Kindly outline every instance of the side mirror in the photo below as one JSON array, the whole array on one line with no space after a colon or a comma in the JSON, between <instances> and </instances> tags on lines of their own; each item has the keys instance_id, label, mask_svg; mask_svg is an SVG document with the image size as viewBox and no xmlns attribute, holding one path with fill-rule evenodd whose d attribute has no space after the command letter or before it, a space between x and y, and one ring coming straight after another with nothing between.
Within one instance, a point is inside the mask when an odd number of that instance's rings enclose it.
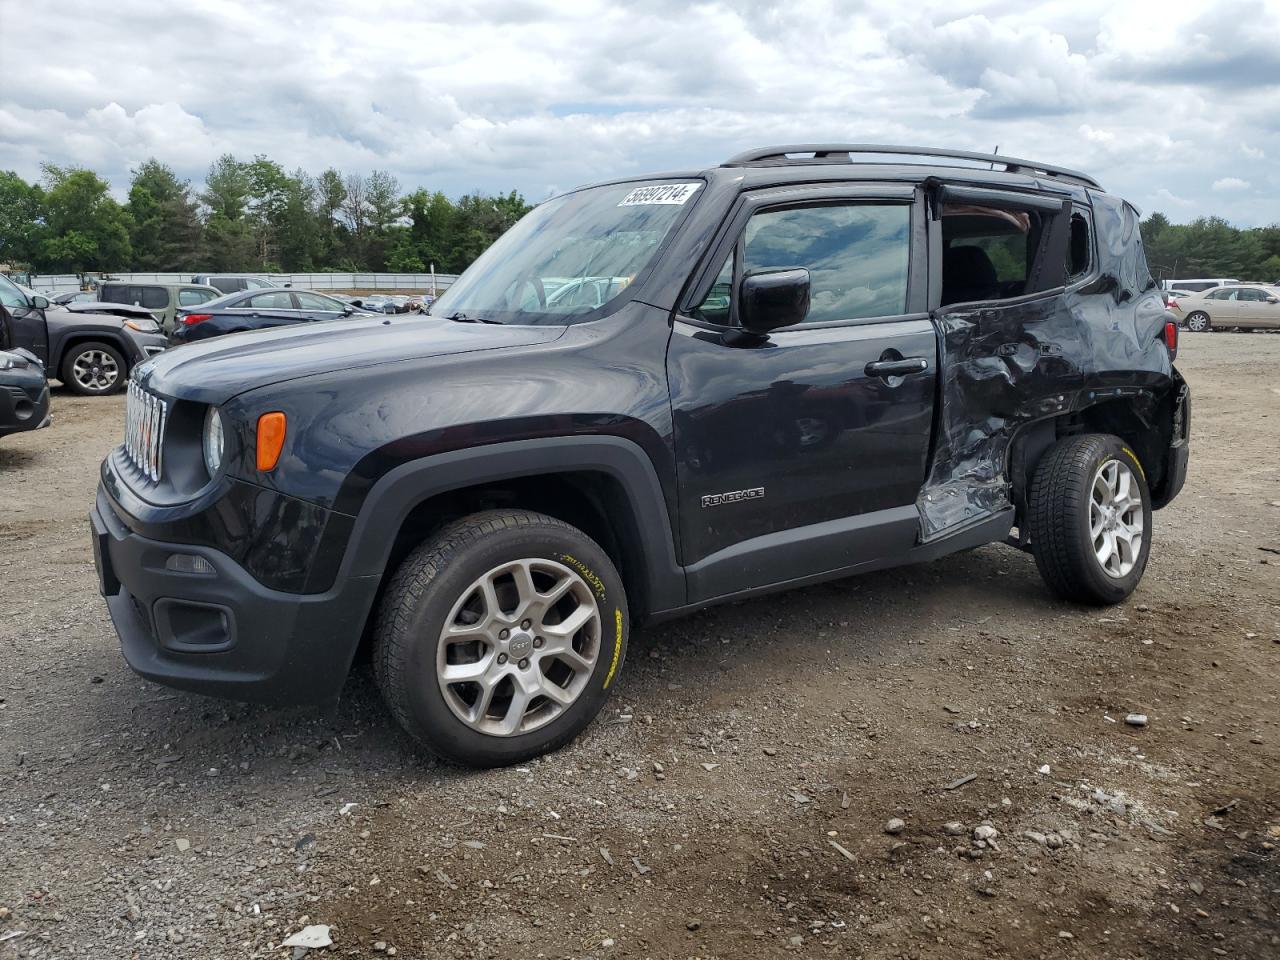
<instances>
[{"instance_id":1,"label":"side mirror","mask_svg":"<svg viewBox=\"0 0 1280 960\"><path fill-rule=\"evenodd\" d=\"M41 295L34 295L31 299L31 306L36 309L43 310L47 309L51 306L49 299Z\"/></svg>"},{"instance_id":2,"label":"side mirror","mask_svg":"<svg viewBox=\"0 0 1280 960\"><path fill-rule=\"evenodd\" d=\"M1269 296L1265 299L1267 303L1272 304L1280 303L1280 299L1275 296Z\"/></svg>"},{"instance_id":3,"label":"side mirror","mask_svg":"<svg viewBox=\"0 0 1280 960\"><path fill-rule=\"evenodd\" d=\"M346 316L352 316L355 312L355 307L351 305L344 306L343 315Z\"/></svg>"},{"instance_id":4,"label":"side mirror","mask_svg":"<svg viewBox=\"0 0 1280 960\"><path fill-rule=\"evenodd\" d=\"M806 318L810 307L810 275L807 269L796 268L784 270L752 273L745 276L740 284L739 319L742 327L751 333L764 334L776 329L800 323Z\"/></svg>"}]
</instances>

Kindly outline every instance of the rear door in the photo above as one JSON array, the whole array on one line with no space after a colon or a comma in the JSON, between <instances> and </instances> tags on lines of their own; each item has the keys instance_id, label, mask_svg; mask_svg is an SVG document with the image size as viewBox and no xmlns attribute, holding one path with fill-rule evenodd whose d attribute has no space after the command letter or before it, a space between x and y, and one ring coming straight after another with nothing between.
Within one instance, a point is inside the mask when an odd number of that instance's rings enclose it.
<instances>
[{"instance_id":1,"label":"rear door","mask_svg":"<svg viewBox=\"0 0 1280 960\"><path fill-rule=\"evenodd\" d=\"M1063 296L1067 289L1082 290L1097 279L1089 208L1066 198L941 183L930 195L930 301L941 336L943 383L940 393L939 428L929 476L918 500L924 541L945 537L988 519L998 521L1011 507L1005 467L1012 437L1022 425L1064 410L1066 402L1093 374L1086 316L1074 313ZM1084 297L1072 299L1080 312L1098 308ZM1073 221L1078 233L1072 245Z\"/></svg>"},{"instance_id":2,"label":"rear door","mask_svg":"<svg viewBox=\"0 0 1280 960\"><path fill-rule=\"evenodd\" d=\"M847 567L911 546L918 528L914 502L923 479L931 431L936 369L936 338L925 311L924 237L921 200L910 185L851 185L777 189L744 194L676 315L667 363L675 430L682 549L691 602ZM745 332L737 322L737 292L746 273L805 267L811 276L811 308L805 322L761 336ZM879 363L910 360L912 371L895 376L879 372Z\"/></svg>"}]
</instances>

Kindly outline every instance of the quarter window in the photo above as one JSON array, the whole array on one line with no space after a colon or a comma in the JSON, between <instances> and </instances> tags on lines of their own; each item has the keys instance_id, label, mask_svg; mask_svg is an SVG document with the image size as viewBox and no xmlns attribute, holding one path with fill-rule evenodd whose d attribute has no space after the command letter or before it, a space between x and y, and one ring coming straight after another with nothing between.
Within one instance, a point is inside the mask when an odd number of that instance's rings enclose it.
<instances>
[{"instance_id":1,"label":"quarter window","mask_svg":"<svg viewBox=\"0 0 1280 960\"><path fill-rule=\"evenodd\" d=\"M1084 276L1090 268L1092 246L1088 221L1083 213L1077 211L1071 215L1070 234L1068 257L1068 276L1073 279Z\"/></svg>"}]
</instances>

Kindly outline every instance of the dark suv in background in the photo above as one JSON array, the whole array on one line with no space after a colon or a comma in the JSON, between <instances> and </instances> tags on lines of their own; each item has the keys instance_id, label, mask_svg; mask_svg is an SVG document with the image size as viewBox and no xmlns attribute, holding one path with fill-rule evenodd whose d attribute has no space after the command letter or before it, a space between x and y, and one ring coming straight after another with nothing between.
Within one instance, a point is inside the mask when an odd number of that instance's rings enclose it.
<instances>
[{"instance_id":1,"label":"dark suv in background","mask_svg":"<svg viewBox=\"0 0 1280 960\"><path fill-rule=\"evenodd\" d=\"M1052 594L1074 603L1114 604L1134 591L1150 557L1153 513L1180 492L1188 463L1189 392L1173 365L1178 335L1146 266L1135 209L1081 173L1013 158L900 147L830 144L749 151L713 169L601 183L542 203L498 241L420 318L381 318L258 333L174 350L147 363L131 379L124 443L105 460L92 521L102 586L128 662L142 675L188 690L277 703L337 698L362 637L371 643L376 678L396 718L430 748L466 764L518 762L565 743L592 720L618 680L632 623L678 616L713 604L1006 541L1031 553ZM555 294L576 287L602 291L591 298Z\"/></svg>"}]
</instances>

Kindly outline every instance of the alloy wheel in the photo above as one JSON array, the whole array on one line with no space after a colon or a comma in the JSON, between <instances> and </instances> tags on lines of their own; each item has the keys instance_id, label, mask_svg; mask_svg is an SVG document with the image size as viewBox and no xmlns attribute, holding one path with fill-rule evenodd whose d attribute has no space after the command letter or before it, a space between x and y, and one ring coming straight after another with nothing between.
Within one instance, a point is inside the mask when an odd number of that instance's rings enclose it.
<instances>
[{"instance_id":1,"label":"alloy wheel","mask_svg":"<svg viewBox=\"0 0 1280 960\"><path fill-rule=\"evenodd\" d=\"M470 728L487 735L505 737L531 732L554 720L575 703L588 684L600 654L602 622L596 594L577 571L548 559L521 559L496 566L473 582L455 603L440 634L437 653L437 678L443 697L453 714Z\"/></svg>"},{"instance_id":2,"label":"alloy wheel","mask_svg":"<svg viewBox=\"0 0 1280 960\"><path fill-rule=\"evenodd\" d=\"M119 366L114 357L102 350L87 350L77 356L72 367L72 374L78 384L87 391L96 392L106 392L116 385L120 374Z\"/></svg>"},{"instance_id":3,"label":"alloy wheel","mask_svg":"<svg viewBox=\"0 0 1280 960\"><path fill-rule=\"evenodd\" d=\"M1130 467L1119 460L1112 459L1103 463L1096 473L1092 484L1089 514L1090 536L1097 561L1107 575L1117 579L1127 576L1134 568L1141 554L1144 532L1144 513L1140 488Z\"/></svg>"}]
</instances>

